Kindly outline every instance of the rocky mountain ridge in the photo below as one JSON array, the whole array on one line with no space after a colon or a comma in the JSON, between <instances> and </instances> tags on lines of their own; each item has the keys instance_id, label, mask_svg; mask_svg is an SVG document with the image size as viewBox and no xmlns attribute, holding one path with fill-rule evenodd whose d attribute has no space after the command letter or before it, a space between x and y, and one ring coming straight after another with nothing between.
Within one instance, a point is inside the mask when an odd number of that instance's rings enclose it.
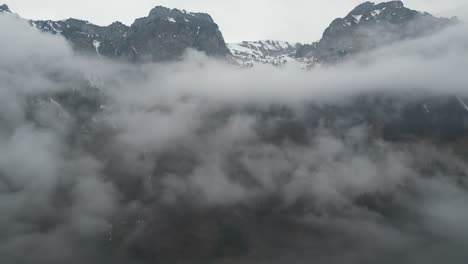
<instances>
[{"instance_id":1,"label":"rocky mountain ridge","mask_svg":"<svg viewBox=\"0 0 468 264\"><path fill-rule=\"evenodd\" d=\"M58 21L44 20L30 21L31 25L45 32L63 35L77 51L90 54L134 62L155 62L172 60L180 58L188 47L203 52L208 55L223 58L245 67L249 67L259 64L271 64L277 66L292 62L299 63L304 69L319 64L327 64L339 62L351 55L364 52L402 40L416 38L433 33L458 22L456 18L438 18L428 13L416 11L405 7L401 1L391 1L377 4L368 1L359 5L344 17L335 19L324 32L320 40L311 44L292 43L274 40L256 41L248 41L226 44L220 30L210 15L203 13L193 13L159 6L152 9L147 17L139 18L130 26L115 22L106 27L97 26L86 21L71 18L66 20ZM1 5L0 12L11 12L7 5Z\"/></svg>"},{"instance_id":2,"label":"rocky mountain ridge","mask_svg":"<svg viewBox=\"0 0 468 264\"><path fill-rule=\"evenodd\" d=\"M151 10L148 16L136 19L132 25L128 26L120 22L115 22L105 27L95 25L87 21L72 18L59 21L44 20L30 21L32 26L46 32L64 36L76 50L80 52L135 62L157 62L178 59L183 55L186 49L190 48L204 52L208 55L218 57L226 57L229 53L221 33L211 17L204 13L194 13L158 6ZM4 9L9 10L5 4Z\"/></svg>"}]
</instances>

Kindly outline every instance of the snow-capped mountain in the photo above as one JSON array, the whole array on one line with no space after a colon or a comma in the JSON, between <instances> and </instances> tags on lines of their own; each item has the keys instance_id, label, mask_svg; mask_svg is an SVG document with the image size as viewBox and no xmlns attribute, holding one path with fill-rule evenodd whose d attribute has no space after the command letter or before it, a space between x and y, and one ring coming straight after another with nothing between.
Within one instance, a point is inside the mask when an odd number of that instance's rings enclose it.
<instances>
[{"instance_id":1,"label":"snow-capped mountain","mask_svg":"<svg viewBox=\"0 0 468 264\"><path fill-rule=\"evenodd\" d=\"M227 45L232 55L229 56L230 60L244 67L252 67L259 64L268 64L276 66L281 66L290 63L295 63L302 68L305 69L321 64L316 58L312 57L298 56L298 50L304 50L305 45L300 43L293 43L284 41L268 40L264 40L262 41L245 41L237 43L228 43Z\"/></svg>"},{"instance_id":2,"label":"snow-capped mountain","mask_svg":"<svg viewBox=\"0 0 468 264\"><path fill-rule=\"evenodd\" d=\"M339 62L347 56L390 44L400 40L421 37L435 32L458 22L457 18L439 18L427 13L409 9L400 1L391 1L378 4L367 2L359 5L344 17L335 19L325 31L320 41L309 44L292 43L275 41L246 41L239 43L227 44L234 60L244 66L252 66L259 63L264 64L282 65L289 62L297 62L304 68L308 68L318 64L323 64Z\"/></svg>"},{"instance_id":3,"label":"snow-capped mountain","mask_svg":"<svg viewBox=\"0 0 468 264\"><path fill-rule=\"evenodd\" d=\"M231 58L241 65L249 67L258 64L264 64L281 65L295 60L295 56L298 43L291 43L283 41L267 40L262 41L245 41L238 43L229 43L227 45L232 55Z\"/></svg>"},{"instance_id":4,"label":"snow-capped mountain","mask_svg":"<svg viewBox=\"0 0 468 264\"><path fill-rule=\"evenodd\" d=\"M276 66L281 66L290 63L295 63L301 68L306 69L321 63L316 58L312 57L298 56L298 52L299 50L303 51L305 45L300 43L294 43L283 41L265 40L263 41L245 41L237 43L228 43L227 45L232 55L229 56L230 60L244 67L252 67L259 64L268 64ZM312 44L307 46L313 46Z\"/></svg>"}]
</instances>

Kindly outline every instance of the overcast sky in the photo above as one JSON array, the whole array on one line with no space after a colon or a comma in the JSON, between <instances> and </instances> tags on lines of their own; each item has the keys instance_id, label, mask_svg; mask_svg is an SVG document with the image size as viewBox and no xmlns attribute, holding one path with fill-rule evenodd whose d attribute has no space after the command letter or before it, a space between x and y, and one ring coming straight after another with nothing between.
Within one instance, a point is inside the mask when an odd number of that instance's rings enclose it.
<instances>
[{"instance_id":1,"label":"overcast sky","mask_svg":"<svg viewBox=\"0 0 468 264\"><path fill-rule=\"evenodd\" d=\"M43 19L62 19L71 17L84 19L99 25L107 25L117 20L129 25L138 17L146 16L153 7L159 5L183 9L190 11L205 12L211 15L219 26L227 42L235 42L245 40L274 39L292 41L310 42L318 40L325 29L334 18L345 16L353 7L366 0L39 0L0 0L0 3L6 3L12 11L17 13L26 18ZM436 14L446 14L450 10L458 11L461 6L466 6L466 0L404 0L407 7Z\"/></svg>"}]
</instances>

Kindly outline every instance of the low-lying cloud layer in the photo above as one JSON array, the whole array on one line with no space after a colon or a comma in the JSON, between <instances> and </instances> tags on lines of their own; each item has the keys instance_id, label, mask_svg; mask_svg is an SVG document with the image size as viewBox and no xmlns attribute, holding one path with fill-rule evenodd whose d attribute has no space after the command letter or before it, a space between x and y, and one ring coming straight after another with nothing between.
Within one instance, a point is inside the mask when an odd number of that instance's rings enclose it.
<instances>
[{"instance_id":1,"label":"low-lying cloud layer","mask_svg":"<svg viewBox=\"0 0 468 264\"><path fill-rule=\"evenodd\" d=\"M41 33L13 15L0 16L0 104L0 262L7 263L373 263L464 263L468 256L464 247L468 241L467 184L468 165L460 152L464 136L447 142L424 136L403 141L388 141L381 136L381 122L398 114L392 111L429 99L452 97L464 115L463 98L467 97L468 33L465 24L450 28L434 36L403 42L359 57L340 65L304 71L297 65L278 68L268 66L240 69L189 50L184 61L164 64L131 65L76 55L62 38ZM420 106L429 113L438 109L428 103Z\"/></svg>"}]
</instances>

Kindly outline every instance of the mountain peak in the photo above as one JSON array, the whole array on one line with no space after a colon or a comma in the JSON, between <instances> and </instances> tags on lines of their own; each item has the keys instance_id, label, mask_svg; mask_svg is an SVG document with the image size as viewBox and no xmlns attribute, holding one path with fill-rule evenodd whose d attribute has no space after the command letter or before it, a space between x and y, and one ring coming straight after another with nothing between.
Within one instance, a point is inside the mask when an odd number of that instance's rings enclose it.
<instances>
[{"instance_id":1,"label":"mountain peak","mask_svg":"<svg viewBox=\"0 0 468 264\"><path fill-rule=\"evenodd\" d=\"M357 6L346 17L335 19L325 31L321 40L315 45L306 45L299 49L297 54L308 57L314 57L321 61L330 62L336 62L348 55L370 50L381 46L388 45L396 41L405 39L421 37L433 33L457 22L457 19L438 18L429 14L406 8L402 1L390 1L377 4L372 2L365 2Z\"/></svg>"},{"instance_id":2,"label":"mountain peak","mask_svg":"<svg viewBox=\"0 0 468 264\"><path fill-rule=\"evenodd\" d=\"M170 15L172 10L166 7L162 6L156 6L150 11L149 16L152 17L159 17L166 16Z\"/></svg>"},{"instance_id":3,"label":"mountain peak","mask_svg":"<svg viewBox=\"0 0 468 264\"><path fill-rule=\"evenodd\" d=\"M355 15L359 15L365 13L369 11L373 8L375 7L375 3L371 2L365 2L355 7L350 13L350 14Z\"/></svg>"},{"instance_id":4,"label":"mountain peak","mask_svg":"<svg viewBox=\"0 0 468 264\"><path fill-rule=\"evenodd\" d=\"M9 8L6 4L2 4L4 5L0 5L0 12L6 12L11 13L10 9Z\"/></svg>"},{"instance_id":5,"label":"mountain peak","mask_svg":"<svg viewBox=\"0 0 468 264\"><path fill-rule=\"evenodd\" d=\"M362 15L366 14L375 10L381 10L387 8L396 8L394 9L404 8L404 5L402 1L390 1L388 2L384 2L377 4L373 2L365 2L359 5L352 10L349 14L350 15Z\"/></svg>"},{"instance_id":6,"label":"mountain peak","mask_svg":"<svg viewBox=\"0 0 468 264\"><path fill-rule=\"evenodd\" d=\"M391 6L395 8L402 8L404 7L404 3L401 1L389 1L391 2L387 2L386 4Z\"/></svg>"},{"instance_id":7,"label":"mountain peak","mask_svg":"<svg viewBox=\"0 0 468 264\"><path fill-rule=\"evenodd\" d=\"M166 7L161 6L157 6L151 10L149 14L149 18L166 19L167 19L174 22L174 21L178 21L177 18L181 18L184 21L190 20L190 18L196 18L210 23L214 23L214 21L210 15L205 13L194 13L188 12L184 10L175 9L171 9Z\"/></svg>"}]
</instances>

